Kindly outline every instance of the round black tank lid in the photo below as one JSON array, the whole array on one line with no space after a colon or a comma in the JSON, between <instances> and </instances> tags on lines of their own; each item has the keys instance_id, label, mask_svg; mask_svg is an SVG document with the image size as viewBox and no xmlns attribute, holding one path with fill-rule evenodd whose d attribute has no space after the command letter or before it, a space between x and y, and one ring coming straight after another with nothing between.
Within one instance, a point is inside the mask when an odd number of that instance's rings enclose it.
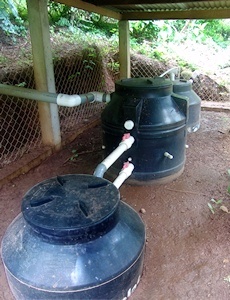
<instances>
[{"instance_id":1,"label":"round black tank lid","mask_svg":"<svg viewBox=\"0 0 230 300\"><path fill-rule=\"evenodd\" d=\"M67 175L59 176L44 181L36 185L27 192L23 199L22 206L22 212L25 219L37 233L45 237L51 238L53 240L68 242L85 241L96 238L97 235L103 234L113 226L117 219L117 214L120 197L118 189L110 182L104 178L100 178L90 175L81 175Z\"/></svg>"},{"instance_id":2,"label":"round black tank lid","mask_svg":"<svg viewBox=\"0 0 230 300\"><path fill-rule=\"evenodd\" d=\"M169 80L162 77L149 78L145 77L140 77L142 78L133 78L123 79L115 83L116 87L124 87L134 89L154 89L170 87L172 86L172 82Z\"/></svg>"}]
</instances>

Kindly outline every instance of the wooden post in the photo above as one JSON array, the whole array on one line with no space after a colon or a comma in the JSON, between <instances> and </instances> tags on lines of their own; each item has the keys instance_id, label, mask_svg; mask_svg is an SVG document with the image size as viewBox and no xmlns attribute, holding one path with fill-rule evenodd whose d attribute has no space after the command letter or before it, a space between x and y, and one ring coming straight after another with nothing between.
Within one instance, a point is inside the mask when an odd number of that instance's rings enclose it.
<instances>
[{"instance_id":1,"label":"wooden post","mask_svg":"<svg viewBox=\"0 0 230 300\"><path fill-rule=\"evenodd\" d=\"M56 93L53 67L51 47L50 42L49 27L47 7L47 0L27 0L30 32L32 47L35 81L37 91ZM61 145L60 125L59 120L58 108L56 104L39 102L38 104L43 144L53 146L58 149Z\"/></svg>"},{"instance_id":2,"label":"wooden post","mask_svg":"<svg viewBox=\"0 0 230 300\"><path fill-rule=\"evenodd\" d=\"M123 21L119 21L119 52L120 72L120 79L125 78L130 78L131 74L130 65L130 44L129 25L129 21L124 20L126 21L121 20Z\"/></svg>"}]
</instances>

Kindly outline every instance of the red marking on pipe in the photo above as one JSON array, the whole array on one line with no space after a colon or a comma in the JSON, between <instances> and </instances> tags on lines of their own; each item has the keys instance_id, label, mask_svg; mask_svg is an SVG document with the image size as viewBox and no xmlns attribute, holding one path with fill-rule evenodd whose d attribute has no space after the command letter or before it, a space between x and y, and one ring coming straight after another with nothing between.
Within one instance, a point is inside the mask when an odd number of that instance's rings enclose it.
<instances>
[{"instance_id":1,"label":"red marking on pipe","mask_svg":"<svg viewBox=\"0 0 230 300\"><path fill-rule=\"evenodd\" d=\"M122 138L122 142L123 141L129 138L130 137L130 133L125 133Z\"/></svg>"},{"instance_id":2,"label":"red marking on pipe","mask_svg":"<svg viewBox=\"0 0 230 300\"><path fill-rule=\"evenodd\" d=\"M125 162L123 165L123 168L121 169L125 169L128 168L129 164L129 162Z\"/></svg>"}]
</instances>

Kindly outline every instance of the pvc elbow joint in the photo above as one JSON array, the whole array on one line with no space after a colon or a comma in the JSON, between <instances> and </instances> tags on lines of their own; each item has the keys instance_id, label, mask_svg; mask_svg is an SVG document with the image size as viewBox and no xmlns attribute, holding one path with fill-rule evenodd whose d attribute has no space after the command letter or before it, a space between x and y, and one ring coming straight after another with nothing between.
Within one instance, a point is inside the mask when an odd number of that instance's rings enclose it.
<instances>
[{"instance_id":1,"label":"pvc elbow joint","mask_svg":"<svg viewBox=\"0 0 230 300\"><path fill-rule=\"evenodd\" d=\"M76 95L59 94L57 96L57 100L56 100L58 105L68 107L74 107L80 105L82 102L82 100L80 96L76 94Z\"/></svg>"},{"instance_id":2,"label":"pvc elbow joint","mask_svg":"<svg viewBox=\"0 0 230 300\"><path fill-rule=\"evenodd\" d=\"M93 174L94 176L103 178L104 174L107 170L106 166L102 163L100 163L96 168Z\"/></svg>"}]
</instances>

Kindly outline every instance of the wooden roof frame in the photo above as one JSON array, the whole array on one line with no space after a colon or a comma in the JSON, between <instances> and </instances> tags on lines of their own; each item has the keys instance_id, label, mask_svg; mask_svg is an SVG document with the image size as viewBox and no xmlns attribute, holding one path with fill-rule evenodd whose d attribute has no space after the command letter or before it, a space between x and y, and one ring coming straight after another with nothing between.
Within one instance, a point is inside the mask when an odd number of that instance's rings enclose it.
<instances>
[{"instance_id":1,"label":"wooden roof frame","mask_svg":"<svg viewBox=\"0 0 230 300\"><path fill-rule=\"evenodd\" d=\"M112 0L52 0L54 1L91 12L97 13L109 17L119 20L137 20L182 19L219 19L230 18L230 1L200 0L195 1L187 0ZM125 9L128 7L133 8L129 10ZM164 8L166 4L169 8ZM157 5L157 9L153 8ZM187 8L187 5L192 6Z\"/></svg>"},{"instance_id":2,"label":"wooden roof frame","mask_svg":"<svg viewBox=\"0 0 230 300\"><path fill-rule=\"evenodd\" d=\"M121 14L110 10L105 8L96 6L93 4L88 3L84 1L78 0L52 0L56 2L57 2L70 6L80 9L85 10L91 12L97 13L101 15L105 16L119 20L121 20Z\"/></svg>"}]
</instances>

